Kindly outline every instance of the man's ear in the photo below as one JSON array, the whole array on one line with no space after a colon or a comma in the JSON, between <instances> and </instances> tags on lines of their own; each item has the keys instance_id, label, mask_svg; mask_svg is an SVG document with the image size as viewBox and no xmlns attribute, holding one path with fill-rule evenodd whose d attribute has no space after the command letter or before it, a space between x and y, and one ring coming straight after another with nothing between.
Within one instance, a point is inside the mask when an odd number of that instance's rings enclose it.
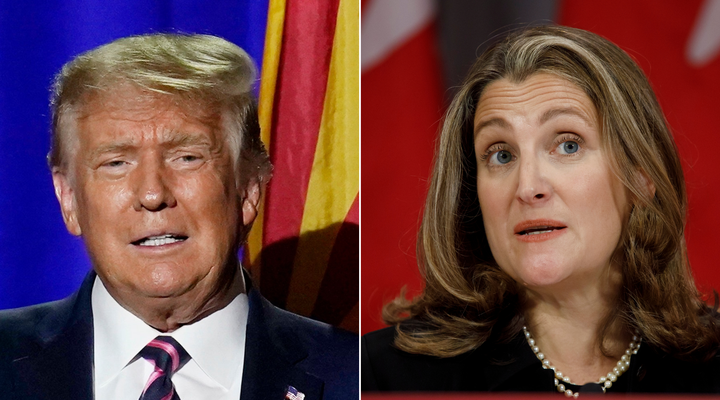
<instances>
[{"instance_id":1,"label":"man's ear","mask_svg":"<svg viewBox=\"0 0 720 400\"><path fill-rule=\"evenodd\" d=\"M73 235L80 236L82 232L77 217L77 204L72 186L66 174L59 169L53 169L52 175L55 194L60 206L65 224L68 231Z\"/></svg>"},{"instance_id":2,"label":"man's ear","mask_svg":"<svg viewBox=\"0 0 720 400\"><path fill-rule=\"evenodd\" d=\"M261 192L261 186L257 179L254 179L249 181L244 190L242 208L243 225L247 226L251 225L257 216Z\"/></svg>"}]
</instances>

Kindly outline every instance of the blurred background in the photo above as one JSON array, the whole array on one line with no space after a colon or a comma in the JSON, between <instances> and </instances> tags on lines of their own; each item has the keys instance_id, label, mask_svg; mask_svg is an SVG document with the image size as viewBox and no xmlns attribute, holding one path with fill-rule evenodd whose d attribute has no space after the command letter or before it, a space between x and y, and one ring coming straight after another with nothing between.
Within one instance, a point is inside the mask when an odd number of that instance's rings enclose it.
<instances>
[{"instance_id":1,"label":"blurred background","mask_svg":"<svg viewBox=\"0 0 720 400\"><path fill-rule=\"evenodd\" d=\"M405 285L409 296L419 294L422 285L415 258L415 240L431 167L436 134L445 108L475 58L505 33L525 26L541 24L560 24L592 31L614 42L630 54L647 74L655 90L673 133L682 158L689 198L689 208L686 235L690 261L698 287L705 293L720 288L720 270L716 267L720 240L716 234L720 221L720 59L720 0L677 0L671 1L631 0L582 1L578 0L361 0L362 153L363 217L362 250L362 333L383 327L380 315L381 306L397 296Z\"/></svg>"},{"instance_id":2,"label":"blurred background","mask_svg":"<svg viewBox=\"0 0 720 400\"><path fill-rule=\"evenodd\" d=\"M359 4L357 0L126 0L122 1L74 0L55 2L0 0L0 223L0 310L64 298L76 290L91 266L81 240L66 233L45 159L50 144L48 98L53 75L72 57L123 36L159 32L203 33L221 36L247 50L261 69L262 84L258 83L263 138L276 168L259 218L243 256L262 292L277 305L354 331L358 331L359 109Z\"/></svg>"}]
</instances>

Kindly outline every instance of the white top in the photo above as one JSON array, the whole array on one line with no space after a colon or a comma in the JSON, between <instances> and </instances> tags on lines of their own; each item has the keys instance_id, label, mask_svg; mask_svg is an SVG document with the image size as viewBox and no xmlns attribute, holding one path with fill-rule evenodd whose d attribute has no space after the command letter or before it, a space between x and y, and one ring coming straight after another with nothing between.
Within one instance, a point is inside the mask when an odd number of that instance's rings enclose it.
<instances>
[{"instance_id":1,"label":"white top","mask_svg":"<svg viewBox=\"0 0 720 400\"><path fill-rule=\"evenodd\" d=\"M240 396L248 314L248 298L246 294L240 294L226 307L193 324L183 326L169 334L159 332L125 309L110 295L97 276L92 291L92 304L94 328L94 398L103 400L138 399L153 370L151 363L142 358L135 359L140 350L158 335L171 335L193 358L173 375L172 380L180 399L201 399L238 400Z\"/></svg>"}]
</instances>

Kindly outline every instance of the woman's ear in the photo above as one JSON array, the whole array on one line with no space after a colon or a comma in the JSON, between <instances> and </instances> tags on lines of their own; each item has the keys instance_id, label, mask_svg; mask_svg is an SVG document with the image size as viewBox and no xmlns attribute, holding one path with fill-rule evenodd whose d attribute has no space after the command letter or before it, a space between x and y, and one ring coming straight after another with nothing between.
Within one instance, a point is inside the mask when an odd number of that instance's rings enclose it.
<instances>
[{"instance_id":1,"label":"woman's ear","mask_svg":"<svg viewBox=\"0 0 720 400\"><path fill-rule=\"evenodd\" d=\"M635 173L635 178L638 189L643 192L647 199L652 199L655 197L656 189L654 184L652 180L648 174L644 170L640 169Z\"/></svg>"}]
</instances>

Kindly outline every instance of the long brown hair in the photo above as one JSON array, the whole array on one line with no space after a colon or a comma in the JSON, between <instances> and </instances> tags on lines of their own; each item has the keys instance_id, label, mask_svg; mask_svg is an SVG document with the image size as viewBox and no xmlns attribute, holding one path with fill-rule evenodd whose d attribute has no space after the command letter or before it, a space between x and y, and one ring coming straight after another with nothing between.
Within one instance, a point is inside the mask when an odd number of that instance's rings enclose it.
<instances>
[{"instance_id":1,"label":"long brown hair","mask_svg":"<svg viewBox=\"0 0 720 400\"><path fill-rule=\"evenodd\" d=\"M612 260L622 267L623 285L617 304L600 333L602 343L609 325L620 322L630 329L639 329L646 343L681 359L706 359L716 352L720 336L715 312L706 306L695 286L687 259L684 230L687 202L684 179L677 150L661 109L646 77L630 56L608 40L584 30L555 26L529 28L512 34L484 53L475 63L446 113L436 153L434 167L417 243L418 263L425 280L424 292L410 302L402 296L385 306L383 317L387 323L397 325L396 347L408 352L449 357L477 348L489 339L510 340L522 327L522 290L495 262L487 241L477 194L477 168L473 142L473 117L483 90L491 82L504 78L518 83L536 73L550 73L574 83L588 95L597 109L602 128L602 144L614 172L632 193L632 211ZM648 180L655 186L655 193L646 189Z\"/></svg>"}]
</instances>

